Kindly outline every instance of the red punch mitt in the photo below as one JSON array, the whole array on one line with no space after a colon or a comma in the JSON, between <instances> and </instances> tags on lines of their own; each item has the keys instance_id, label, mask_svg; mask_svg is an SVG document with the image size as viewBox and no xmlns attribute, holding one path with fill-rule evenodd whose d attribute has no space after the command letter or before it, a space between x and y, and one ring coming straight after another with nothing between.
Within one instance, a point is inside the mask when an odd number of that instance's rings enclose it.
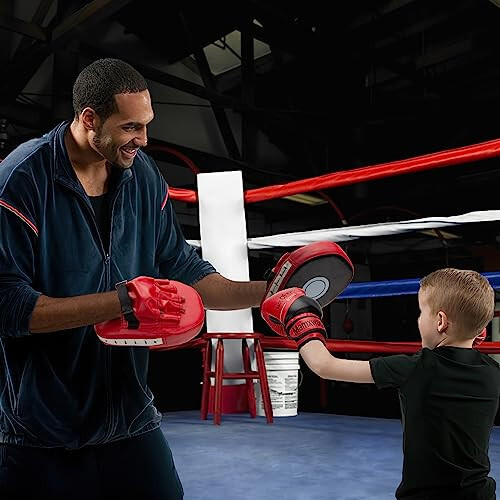
<instances>
[{"instance_id":1,"label":"red punch mitt","mask_svg":"<svg viewBox=\"0 0 500 500\"><path fill-rule=\"evenodd\" d=\"M205 312L202 300L197 291L193 288L180 282L141 276L130 281L120 282L116 286L119 295L123 313L121 317L94 325L95 330L101 341L108 345L125 346L158 346L171 347L183 344L194 338L200 331L204 323L205 317Z\"/></svg>"},{"instance_id":2,"label":"red punch mitt","mask_svg":"<svg viewBox=\"0 0 500 500\"><path fill-rule=\"evenodd\" d=\"M273 331L279 335L296 341L298 349L311 340L319 340L326 345L326 331L322 321L322 309L319 303L314 299L305 295L302 289L296 287L280 291L264 301L261 306L261 314L263 318Z\"/></svg>"},{"instance_id":3,"label":"red punch mitt","mask_svg":"<svg viewBox=\"0 0 500 500\"><path fill-rule=\"evenodd\" d=\"M304 289L306 295L313 298L323 307L333 301L347 286L352 280L354 273L354 266L347 255L340 246L333 242L321 241L306 245L282 256L267 276L267 288L263 301L283 289L296 287Z\"/></svg>"},{"instance_id":4,"label":"red punch mitt","mask_svg":"<svg viewBox=\"0 0 500 500\"><path fill-rule=\"evenodd\" d=\"M475 348L479 347L486 338L487 332L486 328L484 328L479 335L475 337L473 342L472 347Z\"/></svg>"}]
</instances>

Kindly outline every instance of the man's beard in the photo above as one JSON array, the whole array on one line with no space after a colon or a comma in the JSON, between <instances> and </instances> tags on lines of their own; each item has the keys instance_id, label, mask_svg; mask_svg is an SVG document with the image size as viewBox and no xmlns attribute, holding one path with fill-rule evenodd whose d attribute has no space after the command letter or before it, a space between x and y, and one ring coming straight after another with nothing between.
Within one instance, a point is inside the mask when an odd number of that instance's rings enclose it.
<instances>
[{"instance_id":1,"label":"man's beard","mask_svg":"<svg viewBox=\"0 0 500 500\"><path fill-rule=\"evenodd\" d=\"M126 169L127 167L121 165L114 160L110 159L106 154L103 154L103 151L107 151L107 147L111 144L111 140L103 140L103 135L100 129L97 129L95 135L92 140L94 146L97 152L99 152L103 157L113 168Z\"/></svg>"}]
</instances>

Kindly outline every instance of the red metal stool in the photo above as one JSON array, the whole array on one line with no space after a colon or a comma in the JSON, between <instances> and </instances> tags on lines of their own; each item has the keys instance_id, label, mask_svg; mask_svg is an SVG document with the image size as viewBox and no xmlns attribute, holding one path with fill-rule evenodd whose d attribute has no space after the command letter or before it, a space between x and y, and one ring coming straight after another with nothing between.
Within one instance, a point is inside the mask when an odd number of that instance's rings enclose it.
<instances>
[{"instance_id":1,"label":"red metal stool","mask_svg":"<svg viewBox=\"0 0 500 500\"><path fill-rule=\"evenodd\" d=\"M206 342L203 355L203 383L201 407L201 419L207 420L208 411L211 377L215 377L214 416L214 424L220 425L221 417L223 379L246 379L248 405L251 417L256 417L256 402L253 379L259 379L264 410L268 423L273 423L273 416L264 357L260 341L265 335L257 333L206 333L202 337ZM224 372L224 348L223 341L230 339L240 339L242 343L243 372ZM257 371L251 371L249 346L246 340L253 340L256 361ZM211 371L212 339L218 340L215 350L215 371Z\"/></svg>"}]
</instances>

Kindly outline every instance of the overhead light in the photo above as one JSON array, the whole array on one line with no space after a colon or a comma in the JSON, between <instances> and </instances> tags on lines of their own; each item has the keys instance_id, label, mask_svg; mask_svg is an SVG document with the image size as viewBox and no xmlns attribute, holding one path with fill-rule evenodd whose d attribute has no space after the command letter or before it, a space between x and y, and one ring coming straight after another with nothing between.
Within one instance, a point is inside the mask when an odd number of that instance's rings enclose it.
<instances>
[{"instance_id":1,"label":"overhead light","mask_svg":"<svg viewBox=\"0 0 500 500\"><path fill-rule=\"evenodd\" d=\"M491 2L492 3L498 7L500 7L500 0L490 0Z\"/></svg>"},{"instance_id":2,"label":"overhead light","mask_svg":"<svg viewBox=\"0 0 500 500\"><path fill-rule=\"evenodd\" d=\"M314 195L308 194L296 194L288 196L284 197L284 199L304 204L311 205L320 205L328 203L326 200L320 197Z\"/></svg>"}]
</instances>

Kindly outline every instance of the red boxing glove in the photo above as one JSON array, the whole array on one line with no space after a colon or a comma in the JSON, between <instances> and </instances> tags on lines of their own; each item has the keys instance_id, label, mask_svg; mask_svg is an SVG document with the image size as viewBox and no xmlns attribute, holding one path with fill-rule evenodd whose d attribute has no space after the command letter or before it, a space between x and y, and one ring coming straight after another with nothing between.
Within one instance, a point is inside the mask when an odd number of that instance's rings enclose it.
<instances>
[{"instance_id":1,"label":"red boxing glove","mask_svg":"<svg viewBox=\"0 0 500 500\"><path fill-rule=\"evenodd\" d=\"M116 285L122 307L123 316L94 325L95 331L102 342L111 345L160 346L171 347L186 343L199 333L204 323L205 313L202 299L194 288L179 282L142 276L127 282L121 282Z\"/></svg>"},{"instance_id":2,"label":"red boxing glove","mask_svg":"<svg viewBox=\"0 0 500 500\"><path fill-rule=\"evenodd\" d=\"M298 287L304 290L306 295L313 298L323 307L329 304L346 288L353 278L354 266L347 255L340 246L333 242L327 241L320 241L311 243L283 255L268 274L266 291L263 300L286 288Z\"/></svg>"},{"instance_id":3,"label":"red boxing glove","mask_svg":"<svg viewBox=\"0 0 500 500\"><path fill-rule=\"evenodd\" d=\"M296 341L298 349L311 340L320 340L326 346L326 331L322 321L322 309L318 302L312 298L305 295L304 291L297 287L280 291L264 301L261 307L261 314L263 318L273 331L279 335Z\"/></svg>"},{"instance_id":4,"label":"red boxing glove","mask_svg":"<svg viewBox=\"0 0 500 500\"><path fill-rule=\"evenodd\" d=\"M486 328L484 328L479 335L475 337L472 346L473 348L477 348L478 346L482 344L482 343L486 338L487 332Z\"/></svg>"}]
</instances>

